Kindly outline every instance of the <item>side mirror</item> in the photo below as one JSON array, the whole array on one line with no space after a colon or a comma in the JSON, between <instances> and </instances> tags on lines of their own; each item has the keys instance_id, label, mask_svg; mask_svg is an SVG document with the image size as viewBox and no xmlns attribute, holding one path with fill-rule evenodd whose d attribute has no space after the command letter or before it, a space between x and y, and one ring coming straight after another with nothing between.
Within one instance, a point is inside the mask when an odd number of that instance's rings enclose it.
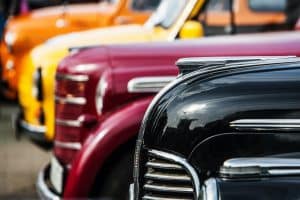
<instances>
[{"instance_id":1,"label":"side mirror","mask_svg":"<svg viewBox=\"0 0 300 200\"><path fill-rule=\"evenodd\" d=\"M186 22L185 22L180 31L179 36L182 39L190 39L202 37L204 36L204 29L203 25L200 22L191 20Z\"/></svg>"}]
</instances>

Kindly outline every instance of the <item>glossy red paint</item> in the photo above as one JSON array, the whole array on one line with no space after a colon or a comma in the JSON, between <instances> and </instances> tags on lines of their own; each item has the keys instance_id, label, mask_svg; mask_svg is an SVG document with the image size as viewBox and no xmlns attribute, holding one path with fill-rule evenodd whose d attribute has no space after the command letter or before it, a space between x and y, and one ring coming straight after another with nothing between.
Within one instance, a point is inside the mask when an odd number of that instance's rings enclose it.
<instances>
[{"instance_id":1,"label":"glossy red paint","mask_svg":"<svg viewBox=\"0 0 300 200\"><path fill-rule=\"evenodd\" d=\"M93 184L94 178L104 162L111 153L119 146L124 143L137 134L144 114L148 106L152 99L152 97L150 97L131 103L108 117L94 133L88 137L85 144L72 164L78 166L71 169L70 174L73 174L68 177L68 183L66 186L64 194L64 198L84 197L88 197L91 188L89 187ZM86 174L88 170L90 172L88 177ZM79 183L85 183L83 184L77 184Z\"/></svg>"},{"instance_id":2,"label":"glossy red paint","mask_svg":"<svg viewBox=\"0 0 300 200\"><path fill-rule=\"evenodd\" d=\"M83 50L68 57L60 64L57 73L72 74L85 74L89 76L85 95L87 103L82 114L97 117L97 122L92 126L84 127L81 133L85 136L82 142L83 146L74 159L65 184L64 198L86 198L91 190L95 176L111 153L117 149L120 144L125 143L137 133L145 111L154 94L148 93L140 93L132 94L127 91L127 87L128 81L135 77L148 76L158 76L175 75L179 72L175 66L175 61L179 58L183 57L204 56L224 56L279 55L295 55L300 56L300 32L283 32L279 33L255 34L248 35L230 36L207 38L191 41L182 41L172 42L123 45L115 45L99 47ZM104 98L104 107L102 115L98 115L95 108L95 92L99 79L104 76L107 78L109 87ZM76 66L89 63L95 64L95 68L85 71L79 71Z\"/></svg>"}]
</instances>

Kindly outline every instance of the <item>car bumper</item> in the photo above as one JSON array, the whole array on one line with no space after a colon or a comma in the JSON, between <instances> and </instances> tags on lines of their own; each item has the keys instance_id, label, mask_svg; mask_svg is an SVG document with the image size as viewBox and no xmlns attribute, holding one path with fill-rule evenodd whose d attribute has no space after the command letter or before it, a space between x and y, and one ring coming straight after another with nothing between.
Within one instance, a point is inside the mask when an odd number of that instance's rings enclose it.
<instances>
[{"instance_id":1,"label":"car bumper","mask_svg":"<svg viewBox=\"0 0 300 200\"><path fill-rule=\"evenodd\" d=\"M61 197L54 193L47 184L47 183L49 179L50 166L48 165L39 173L36 185L37 192L40 199L45 200L60 200L61 198Z\"/></svg>"},{"instance_id":2,"label":"car bumper","mask_svg":"<svg viewBox=\"0 0 300 200\"><path fill-rule=\"evenodd\" d=\"M22 114L18 114L17 116L12 117L12 122L14 129L17 140L18 139L23 135L25 135L29 137L32 141L41 147L45 149L48 149L52 147L52 143L48 141L47 140L45 137L46 128L45 126L33 125L27 122L23 119Z\"/></svg>"}]
</instances>

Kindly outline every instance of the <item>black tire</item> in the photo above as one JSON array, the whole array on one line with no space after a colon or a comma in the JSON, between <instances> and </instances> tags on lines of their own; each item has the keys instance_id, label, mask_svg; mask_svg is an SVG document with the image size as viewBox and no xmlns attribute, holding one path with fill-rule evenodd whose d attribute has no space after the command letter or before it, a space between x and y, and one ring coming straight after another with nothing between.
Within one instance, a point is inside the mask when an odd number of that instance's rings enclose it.
<instances>
[{"instance_id":1,"label":"black tire","mask_svg":"<svg viewBox=\"0 0 300 200\"><path fill-rule=\"evenodd\" d=\"M113 200L124 200L128 199L128 194L129 184L133 182L132 173L133 175L133 161L135 145L135 138L124 144L118 149L113 153L101 169L101 170L97 176L91 193L90 198L94 199Z\"/></svg>"}]
</instances>

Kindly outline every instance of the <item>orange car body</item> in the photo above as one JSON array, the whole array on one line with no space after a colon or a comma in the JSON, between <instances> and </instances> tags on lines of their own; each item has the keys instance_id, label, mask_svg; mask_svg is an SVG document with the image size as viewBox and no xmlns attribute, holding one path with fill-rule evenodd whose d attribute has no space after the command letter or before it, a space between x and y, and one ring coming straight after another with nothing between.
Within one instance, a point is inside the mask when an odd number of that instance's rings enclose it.
<instances>
[{"instance_id":1,"label":"orange car body","mask_svg":"<svg viewBox=\"0 0 300 200\"><path fill-rule=\"evenodd\" d=\"M33 47L45 41L49 38L57 35L71 32L85 30L93 28L122 24L133 23L142 23L148 18L152 11L150 10L135 10L132 5L133 0L128 0L108 1L109 0L96 3L69 5L65 5L45 8L36 10L29 13L10 18L5 29L5 33L0 45L1 59L2 75L1 79L2 83L2 90L5 96L12 99L16 97L16 91L20 69L22 57Z\"/></svg>"}]
</instances>

